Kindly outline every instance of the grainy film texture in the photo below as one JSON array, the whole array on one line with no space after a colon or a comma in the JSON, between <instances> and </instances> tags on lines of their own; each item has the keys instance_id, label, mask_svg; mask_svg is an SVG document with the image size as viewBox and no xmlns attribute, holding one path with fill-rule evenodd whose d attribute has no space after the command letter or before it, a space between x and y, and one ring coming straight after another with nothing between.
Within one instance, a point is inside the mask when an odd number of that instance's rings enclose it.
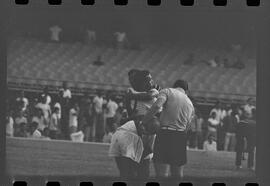
<instances>
[{"instance_id":1,"label":"grainy film texture","mask_svg":"<svg viewBox=\"0 0 270 186\"><path fill-rule=\"evenodd\" d=\"M11 12L7 42L7 78L8 96L6 102L6 161L7 173L11 178L31 176L70 176L103 177L125 180L155 180L163 178L184 181L202 178L209 179L255 181L256 159L256 56L257 39L256 30L256 16L245 9L229 11L223 3L230 5L231 1L215 2L219 9L198 9L192 10L183 2L165 5L162 0L161 6L147 6L147 1L129 1L127 6L115 6L113 1L82 1L82 4L95 4L91 6L82 6L81 2L63 1L61 7L29 1L27 6L13 6ZM199 6L196 0L193 6Z\"/></svg>"}]
</instances>

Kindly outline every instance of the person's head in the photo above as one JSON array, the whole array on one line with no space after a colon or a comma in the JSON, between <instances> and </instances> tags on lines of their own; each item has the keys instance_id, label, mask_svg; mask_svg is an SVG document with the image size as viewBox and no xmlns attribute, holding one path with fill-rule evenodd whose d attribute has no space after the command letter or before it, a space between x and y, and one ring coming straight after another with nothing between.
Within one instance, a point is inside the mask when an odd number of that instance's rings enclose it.
<instances>
[{"instance_id":1,"label":"person's head","mask_svg":"<svg viewBox=\"0 0 270 186\"><path fill-rule=\"evenodd\" d=\"M43 112L42 109L38 108L37 109L37 115L38 117L42 117L43 116Z\"/></svg>"},{"instance_id":2,"label":"person's head","mask_svg":"<svg viewBox=\"0 0 270 186\"><path fill-rule=\"evenodd\" d=\"M182 88L185 92L188 91L188 85L187 81L179 79L178 81L177 79L173 86L173 88Z\"/></svg>"},{"instance_id":3,"label":"person's head","mask_svg":"<svg viewBox=\"0 0 270 186\"><path fill-rule=\"evenodd\" d=\"M44 95L42 95L41 98L41 103L45 104L47 100L47 97Z\"/></svg>"},{"instance_id":4,"label":"person's head","mask_svg":"<svg viewBox=\"0 0 270 186\"><path fill-rule=\"evenodd\" d=\"M220 100L218 100L215 105L215 108L220 109L222 106L222 102L221 104Z\"/></svg>"},{"instance_id":5,"label":"person's head","mask_svg":"<svg viewBox=\"0 0 270 186\"><path fill-rule=\"evenodd\" d=\"M101 90L97 90L97 91L96 93L99 98L100 96L101 98L102 94Z\"/></svg>"},{"instance_id":6,"label":"person's head","mask_svg":"<svg viewBox=\"0 0 270 186\"><path fill-rule=\"evenodd\" d=\"M21 98L25 97L25 93L24 90L21 90L20 95Z\"/></svg>"},{"instance_id":7,"label":"person's head","mask_svg":"<svg viewBox=\"0 0 270 186\"><path fill-rule=\"evenodd\" d=\"M215 140L213 135L211 134L209 134L207 139L209 139L207 140L211 143Z\"/></svg>"},{"instance_id":8,"label":"person's head","mask_svg":"<svg viewBox=\"0 0 270 186\"><path fill-rule=\"evenodd\" d=\"M143 70L142 72L142 76L144 80L144 88L145 90L149 90L153 87L154 83L152 76L149 70Z\"/></svg>"},{"instance_id":9,"label":"person's head","mask_svg":"<svg viewBox=\"0 0 270 186\"><path fill-rule=\"evenodd\" d=\"M20 132L25 133L27 132L27 123L23 122L21 123L20 124Z\"/></svg>"},{"instance_id":10,"label":"person's head","mask_svg":"<svg viewBox=\"0 0 270 186\"><path fill-rule=\"evenodd\" d=\"M31 121L30 128L29 129L31 134L33 134L34 131L37 130L38 126L38 123L34 121L32 123Z\"/></svg>"},{"instance_id":11,"label":"person's head","mask_svg":"<svg viewBox=\"0 0 270 186\"><path fill-rule=\"evenodd\" d=\"M42 135L43 133L43 136L48 137L50 136L50 131L48 127L44 128Z\"/></svg>"},{"instance_id":12,"label":"person's head","mask_svg":"<svg viewBox=\"0 0 270 186\"><path fill-rule=\"evenodd\" d=\"M65 80L63 83L63 87L66 91L67 87L67 82Z\"/></svg>"},{"instance_id":13,"label":"person's head","mask_svg":"<svg viewBox=\"0 0 270 186\"><path fill-rule=\"evenodd\" d=\"M135 69L131 69L128 73L128 77L130 84L133 89L137 91L137 85L138 87L136 79L137 75L140 71L141 70Z\"/></svg>"},{"instance_id":14,"label":"person's head","mask_svg":"<svg viewBox=\"0 0 270 186\"><path fill-rule=\"evenodd\" d=\"M252 98L248 98L246 102L248 103L246 104L252 105L253 98L252 100Z\"/></svg>"},{"instance_id":15,"label":"person's head","mask_svg":"<svg viewBox=\"0 0 270 186\"><path fill-rule=\"evenodd\" d=\"M60 110L61 109L57 106L54 106L53 111L53 113L59 114Z\"/></svg>"},{"instance_id":16,"label":"person's head","mask_svg":"<svg viewBox=\"0 0 270 186\"><path fill-rule=\"evenodd\" d=\"M45 86L43 90L43 93L48 94L48 86Z\"/></svg>"},{"instance_id":17,"label":"person's head","mask_svg":"<svg viewBox=\"0 0 270 186\"><path fill-rule=\"evenodd\" d=\"M211 118L214 119L216 118L216 112L212 112L211 114Z\"/></svg>"}]
</instances>

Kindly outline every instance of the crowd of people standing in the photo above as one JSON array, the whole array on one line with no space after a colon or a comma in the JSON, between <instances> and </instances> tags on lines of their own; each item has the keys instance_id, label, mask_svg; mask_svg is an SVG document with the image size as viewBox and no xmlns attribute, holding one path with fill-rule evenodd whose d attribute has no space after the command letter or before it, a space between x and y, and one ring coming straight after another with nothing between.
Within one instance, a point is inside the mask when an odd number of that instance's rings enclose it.
<instances>
[{"instance_id":1,"label":"crowd of people standing","mask_svg":"<svg viewBox=\"0 0 270 186\"><path fill-rule=\"evenodd\" d=\"M45 87L42 93L34 99L28 99L25 95L24 91L21 91L19 96L16 98L15 102L8 104L7 114L6 135L13 137L23 137L45 139L53 139L79 141L110 142L110 137L121 120L125 115L125 110L122 102L116 102L115 97L110 94L105 95L105 97L99 92L94 96L85 95L80 99L73 98L70 90L65 81L57 96L51 96L48 91L48 87Z\"/></svg>"}]
</instances>

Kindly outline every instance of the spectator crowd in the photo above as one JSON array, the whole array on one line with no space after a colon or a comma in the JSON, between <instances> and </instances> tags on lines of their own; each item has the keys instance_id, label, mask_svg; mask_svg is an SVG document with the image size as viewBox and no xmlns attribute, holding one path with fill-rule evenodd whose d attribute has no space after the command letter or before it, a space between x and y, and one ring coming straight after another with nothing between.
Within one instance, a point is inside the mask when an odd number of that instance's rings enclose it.
<instances>
[{"instance_id":1,"label":"spectator crowd","mask_svg":"<svg viewBox=\"0 0 270 186\"><path fill-rule=\"evenodd\" d=\"M79 100L72 97L71 91L67 87L67 85L64 81L63 86L59 91L59 94L53 99L48 92L48 88L46 86L40 95L32 100L28 100L23 91L21 91L14 104L8 105L6 121L6 135L8 136L44 139L51 139L66 140L79 141L110 142L110 138L115 129L117 128L121 121L121 119L125 117L125 110L122 102L116 101L114 96L108 94L104 97L101 92L97 92L97 95L93 97L86 95Z\"/></svg>"},{"instance_id":2,"label":"spectator crowd","mask_svg":"<svg viewBox=\"0 0 270 186\"><path fill-rule=\"evenodd\" d=\"M51 139L94 142L101 142L110 143L112 135L115 131L127 117L127 110L125 106L124 100L116 100L112 94L103 95L100 91L93 97L86 95L82 97L79 101L73 98L71 92L67 87L67 85L64 81L63 86L59 91L59 93L53 100L48 92L47 86L39 96L39 97L29 101L22 91L15 101L15 106L8 110L6 120L6 135L12 137L20 137L44 139ZM210 111L209 115L203 115L201 111L195 108L195 115L189 126L187 147L191 149L199 149L207 151L233 151L237 153L239 167L241 164L241 159L246 158L242 155L247 151L250 157L254 157L255 141L256 108L253 104L253 100L250 98L242 105L217 103ZM250 127L245 127L250 125L250 123L255 123Z\"/></svg>"}]
</instances>

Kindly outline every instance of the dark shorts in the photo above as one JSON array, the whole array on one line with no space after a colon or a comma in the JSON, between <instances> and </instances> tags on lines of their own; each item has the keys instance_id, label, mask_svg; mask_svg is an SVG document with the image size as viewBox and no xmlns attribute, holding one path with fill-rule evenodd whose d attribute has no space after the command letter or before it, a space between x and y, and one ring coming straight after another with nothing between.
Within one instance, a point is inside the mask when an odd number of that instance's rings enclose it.
<instances>
[{"instance_id":1,"label":"dark shorts","mask_svg":"<svg viewBox=\"0 0 270 186\"><path fill-rule=\"evenodd\" d=\"M165 130L161 129L157 135L155 140L153 161L156 163L161 163L168 164L176 166L180 166L186 164L187 162L187 155L186 148L187 140L187 136L186 132L167 130Z\"/></svg>"}]
</instances>

